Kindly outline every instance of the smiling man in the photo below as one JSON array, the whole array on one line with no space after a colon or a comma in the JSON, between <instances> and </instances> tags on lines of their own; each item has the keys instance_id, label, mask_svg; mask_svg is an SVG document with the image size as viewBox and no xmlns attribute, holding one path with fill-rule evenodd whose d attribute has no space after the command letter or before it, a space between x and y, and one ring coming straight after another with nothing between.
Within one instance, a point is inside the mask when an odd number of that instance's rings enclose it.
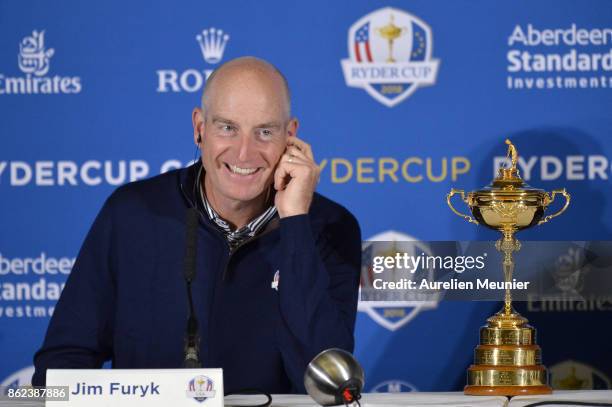
<instances>
[{"instance_id":1,"label":"smiling man","mask_svg":"<svg viewBox=\"0 0 612 407\"><path fill-rule=\"evenodd\" d=\"M202 107L192 111L194 141L201 151L201 161L192 166L118 188L105 203L88 234L52 318L42 347L35 356L34 385L44 385L47 368L97 368L110 359L114 368L176 368L184 365L185 329L189 307L183 272L186 248L185 218L188 211L198 210L196 275L191 287L201 342L199 360L203 367L222 367L226 391L255 388L272 393L304 392L303 376L307 363L322 350L336 346L352 352L361 256L359 225L345 208L314 192L320 174L309 145L297 137L298 121L291 117L289 92L286 80L276 68L264 61L249 57L231 61L218 68L208 80L202 99Z\"/></svg>"}]
</instances>

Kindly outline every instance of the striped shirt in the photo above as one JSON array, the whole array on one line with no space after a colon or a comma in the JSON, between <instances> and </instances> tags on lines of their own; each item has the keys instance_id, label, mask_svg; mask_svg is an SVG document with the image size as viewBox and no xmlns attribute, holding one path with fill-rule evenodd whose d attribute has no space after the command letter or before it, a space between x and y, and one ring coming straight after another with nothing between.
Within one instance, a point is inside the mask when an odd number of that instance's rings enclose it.
<instances>
[{"instance_id":1,"label":"striped shirt","mask_svg":"<svg viewBox=\"0 0 612 407\"><path fill-rule=\"evenodd\" d=\"M263 230L264 226L276 215L277 211L276 207L272 205L265 210L262 214L252 220L244 226L238 229L232 231L228 222L221 218L217 212L213 209L208 200L201 182L202 172L201 167L198 176L198 187L200 194L201 201L204 211L207 215L219 228L225 236L232 251L245 240L255 236L259 231Z\"/></svg>"}]
</instances>

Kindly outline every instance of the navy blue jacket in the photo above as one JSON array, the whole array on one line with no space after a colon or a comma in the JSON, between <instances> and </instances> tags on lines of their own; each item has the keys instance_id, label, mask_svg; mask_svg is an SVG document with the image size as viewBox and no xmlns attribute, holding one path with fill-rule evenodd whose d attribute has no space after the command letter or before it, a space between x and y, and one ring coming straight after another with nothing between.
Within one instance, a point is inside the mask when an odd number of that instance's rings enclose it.
<instances>
[{"instance_id":1,"label":"navy blue jacket","mask_svg":"<svg viewBox=\"0 0 612 407\"><path fill-rule=\"evenodd\" d=\"M346 209L316 193L309 214L271 220L263 232L231 253L224 236L205 215L199 216L197 272L193 287L195 308L201 339L200 357L203 367L223 367L225 391L255 387L273 393L304 392L303 376L307 363L320 351L334 346L353 351L361 253L360 231L357 221ZM42 347L34 357L36 371L32 380L33 385L44 385L47 368L99 368L109 359L115 368L176 368L182 365L188 302L183 274L186 210L196 202L193 192L195 173L193 166L120 187L108 198L89 231L54 312ZM279 273L278 291L271 286L277 269Z\"/></svg>"}]
</instances>

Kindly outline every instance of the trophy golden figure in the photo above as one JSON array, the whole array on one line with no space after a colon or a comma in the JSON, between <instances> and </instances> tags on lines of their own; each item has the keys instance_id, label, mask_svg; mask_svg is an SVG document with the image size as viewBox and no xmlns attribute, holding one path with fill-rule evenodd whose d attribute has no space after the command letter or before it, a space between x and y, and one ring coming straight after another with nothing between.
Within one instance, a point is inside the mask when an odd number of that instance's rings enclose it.
<instances>
[{"instance_id":1,"label":"trophy golden figure","mask_svg":"<svg viewBox=\"0 0 612 407\"><path fill-rule=\"evenodd\" d=\"M380 36L388 41L389 51L389 55L386 62L391 63L395 63L396 61L393 56L393 45L394 41L398 38L405 32L406 32L406 28L399 27L394 24L394 18L391 13L389 24L376 29Z\"/></svg>"},{"instance_id":2,"label":"trophy golden figure","mask_svg":"<svg viewBox=\"0 0 612 407\"><path fill-rule=\"evenodd\" d=\"M503 269L505 281L511 282L514 269L513 253L520 249L520 243L514 236L517 231L545 223L564 212L569 205L570 197L565 189L555 190L550 194L542 190L530 187L521 179L517 168L518 158L517 148L507 139L508 149L508 157L511 162L510 168L502 167L490 186L467 194L462 190L452 189L447 196L447 204L454 213L471 223L483 225L501 232L502 236L496 243L496 249L503 253ZM536 332L526 319L513 309L510 289L505 290L504 308L487 320L487 324L480 329L480 344L475 348L474 363L468 368L467 383L463 393L471 395L507 395L550 394L553 390L548 386L546 369L541 363L541 349L536 343ZM473 217L460 212L453 207L450 199L457 193L469 207ZM544 212L558 194L564 195L565 205L555 213L544 216Z\"/></svg>"}]
</instances>

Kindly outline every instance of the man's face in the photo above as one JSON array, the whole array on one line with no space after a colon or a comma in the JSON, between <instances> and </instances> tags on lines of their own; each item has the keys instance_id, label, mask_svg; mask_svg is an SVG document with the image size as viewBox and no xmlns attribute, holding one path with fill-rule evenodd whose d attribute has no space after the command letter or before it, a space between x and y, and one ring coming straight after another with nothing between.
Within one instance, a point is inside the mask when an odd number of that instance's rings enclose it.
<instances>
[{"instance_id":1,"label":"man's face","mask_svg":"<svg viewBox=\"0 0 612 407\"><path fill-rule=\"evenodd\" d=\"M206 174L205 184L207 196L215 202L220 200L246 203L254 200L267 192L272 183L275 168L286 148L286 137L295 133L297 122L288 120L283 90L275 80L258 78L254 75L229 75L218 77L208 96L208 100L203 114L204 122L199 124L202 137L202 159Z\"/></svg>"}]
</instances>

